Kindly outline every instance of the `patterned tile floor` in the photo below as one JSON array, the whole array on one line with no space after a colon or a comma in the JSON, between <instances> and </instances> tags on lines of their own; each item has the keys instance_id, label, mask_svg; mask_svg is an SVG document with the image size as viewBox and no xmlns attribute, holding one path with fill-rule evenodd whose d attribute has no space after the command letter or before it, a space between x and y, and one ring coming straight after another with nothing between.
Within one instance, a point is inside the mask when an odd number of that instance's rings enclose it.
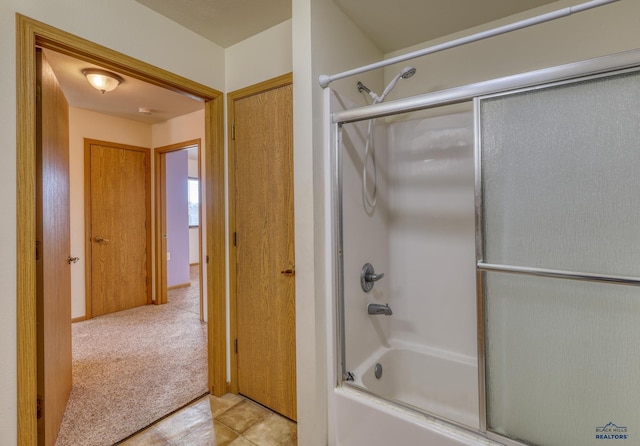
<instances>
[{"instance_id":1,"label":"patterned tile floor","mask_svg":"<svg viewBox=\"0 0 640 446\"><path fill-rule=\"evenodd\" d=\"M176 445L193 446L205 446L209 445L222 446L297 446L297 428L296 423L273 412L239 395L228 394L221 397L207 396L155 424L120 444L122 446L172 446Z\"/></svg>"}]
</instances>

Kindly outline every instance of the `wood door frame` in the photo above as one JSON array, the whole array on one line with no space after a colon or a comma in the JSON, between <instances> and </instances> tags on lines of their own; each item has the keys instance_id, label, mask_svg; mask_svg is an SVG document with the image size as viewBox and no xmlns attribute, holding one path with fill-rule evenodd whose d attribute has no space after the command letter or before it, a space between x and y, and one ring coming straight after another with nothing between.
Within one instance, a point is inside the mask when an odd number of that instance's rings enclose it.
<instances>
[{"instance_id":1,"label":"wood door frame","mask_svg":"<svg viewBox=\"0 0 640 446\"><path fill-rule=\"evenodd\" d=\"M17 242L16 246L17 378L17 441L19 446L37 446L37 362L36 301L35 222L36 135L35 90L35 46L47 48L72 56L203 101L205 113L205 163L207 226L206 254L217 260L207 264L208 288L208 378L210 391L218 397L226 392L226 332L225 217L224 146L224 115L223 94L218 91L17 13L16 18L16 192Z\"/></svg>"},{"instance_id":2,"label":"wood door frame","mask_svg":"<svg viewBox=\"0 0 640 446\"><path fill-rule=\"evenodd\" d=\"M149 278L146 285L147 289L147 294L146 299L148 304L152 304L152 284L151 279L152 275L151 218L151 149L147 148L105 141L84 138L84 179L85 245L85 318L90 320L93 316L92 271L92 214L91 209L92 197L91 174L91 145L96 145L139 152L145 154L145 162L147 169L145 176L145 207L146 221L149 223L145 229L146 235L146 242L147 278Z\"/></svg>"},{"instance_id":3,"label":"wood door frame","mask_svg":"<svg viewBox=\"0 0 640 446\"><path fill-rule=\"evenodd\" d=\"M166 231L166 196L165 192L166 178L165 162L167 153L184 150L195 146L197 150L198 168L198 178L201 179L201 139L196 139L161 147L154 149L155 195L155 250L156 280L155 285L156 295L155 304L167 304L166 240L163 236ZM203 285L202 275L203 267L202 242L202 183L199 182L199 200L200 230L198 243L199 273L200 319L204 320L202 295Z\"/></svg>"},{"instance_id":4,"label":"wood door frame","mask_svg":"<svg viewBox=\"0 0 640 446\"><path fill-rule=\"evenodd\" d=\"M231 92L227 94L227 108L228 162L228 173L229 197L228 201L229 219L229 289L230 337L232 345L237 338L238 333L237 320L237 290L236 286L237 272L236 264L237 256L233 238L236 228L235 183L235 151L231 150L233 146L235 114L234 107L235 101L285 86L293 83L293 76L291 72L263 82ZM229 390L233 393L238 393L238 362L237 351L232 346L231 350L230 377Z\"/></svg>"}]
</instances>

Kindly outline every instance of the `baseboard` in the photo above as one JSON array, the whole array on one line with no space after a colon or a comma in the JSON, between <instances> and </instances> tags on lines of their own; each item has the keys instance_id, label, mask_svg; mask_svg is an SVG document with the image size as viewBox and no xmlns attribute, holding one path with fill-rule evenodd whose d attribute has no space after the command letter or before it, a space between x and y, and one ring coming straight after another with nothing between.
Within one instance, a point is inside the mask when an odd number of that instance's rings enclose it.
<instances>
[{"instance_id":1,"label":"baseboard","mask_svg":"<svg viewBox=\"0 0 640 446\"><path fill-rule=\"evenodd\" d=\"M191 283L189 282L186 283L178 284L177 285L169 286L168 285L167 290L173 290L173 289L189 287L191 286Z\"/></svg>"},{"instance_id":2,"label":"baseboard","mask_svg":"<svg viewBox=\"0 0 640 446\"><path fill-rule=\"evenodd\" d=\"M73 323L85 321L86 320L86 316L80 316L82 317L72 318L71 322Z\"/></svg>"}]
</instances>

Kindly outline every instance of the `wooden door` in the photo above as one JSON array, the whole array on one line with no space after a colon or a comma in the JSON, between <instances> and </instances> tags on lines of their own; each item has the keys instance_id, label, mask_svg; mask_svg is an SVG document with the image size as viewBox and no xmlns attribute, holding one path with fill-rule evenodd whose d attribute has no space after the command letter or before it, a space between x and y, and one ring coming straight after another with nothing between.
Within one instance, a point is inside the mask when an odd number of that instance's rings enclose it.
<instances>
[{"instance_id":1,"label":"wooden door","mask_svg":"<svg viewBox=\"0 0 640 446\"><path fill-rule=\"evenodd\" d=\"M87 316L92 317L141 306L151 303L149 280L150 274L150 216L149 149L99 141L85 140L85 164L90 169L86 176L89 180L86 194L88 198L88 242L90 262L90 299L87 306Z\"/></svg>"},{"instance_id":2,"label":"wooden door","mask_svg":"<svg viewBox=\"0 0 640 446\"><path fill-rule=\"evenodd\" d=\"M235 137L232 146L234 189L235 256L236 264L235 274L237 353L237 386L240 393L292 419L296 419L294 236L292 165L293 160L292 111L292 87L289 75L287 84L253 94L245 95L233 99L232 110Z\"/></svg>"},{"instance_id":3,"label":"wooden door","mask_svg":"<svg viewBox=\"0 0 640 446\"><path fill-rule=\"evenodd\" d=\"M41 50L37 50L36 60L37 68L37 125L36 228L37 328L38 350L37 366L38 376L38 397L40 401L40 417L38 421L38 444L47 446L55 443L72 385L71 318L70 240L69 181L69 135L68 104L51 68Z\"/></svg>"}]
</instances>

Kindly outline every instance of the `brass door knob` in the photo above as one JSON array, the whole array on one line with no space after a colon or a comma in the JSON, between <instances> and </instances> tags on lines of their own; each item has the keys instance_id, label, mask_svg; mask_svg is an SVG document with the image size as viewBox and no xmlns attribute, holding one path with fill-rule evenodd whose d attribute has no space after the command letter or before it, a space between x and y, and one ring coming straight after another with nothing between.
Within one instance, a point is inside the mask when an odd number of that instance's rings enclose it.
<instances>
[{"instance_id":1,"label":"brass door knob","mask_svg":"<svg viewBox=\"0 0 640 446\"><path fill-rule=\"evenodd\" d=\"M289 276L294 276L295 274L295 266L290 269L288 269L281 271L281 274Z\"/></svg>"}]
</instances>

